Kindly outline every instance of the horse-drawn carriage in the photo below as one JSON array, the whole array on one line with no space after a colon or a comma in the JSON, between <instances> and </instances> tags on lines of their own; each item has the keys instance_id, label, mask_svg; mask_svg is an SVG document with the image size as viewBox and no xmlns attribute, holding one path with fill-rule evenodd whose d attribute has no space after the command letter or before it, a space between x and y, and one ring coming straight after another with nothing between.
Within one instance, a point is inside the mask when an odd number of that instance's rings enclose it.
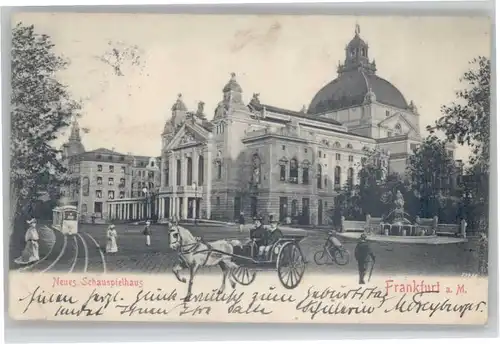
<instances>
[{"instance_id":1,"label":"horse-drawn carriage","mask_svg":"<svg viewBox=\"0 0 500 344\"><path fill-rule=\"evenodd\" d=\"M264 260L257 258L258 248L254 240L247 247L240 252L236 250L232 256L234 262L238 265L237 269L232 270L232 276L240 285L249 285L255 280L257 271L264 271L277 270L279 280L285 288L290 289L296 288L300 282L304 274L306 264L304 256L298 243L305 238L305 235L285 235L285 237L280 239L272 246Z\"/></svg>"},{"instance_id":2,"label":"horse-drawn carriage","mask_svg":"<svg viewBox=\"0 0 500 344\"><path fill-rule=\"evenodd\" d=\"M298 286L304 274L306 262L298 243L306 237L305 232L292 235L286 234L274 244L263 259L257 256L258 248L254 240L245 246L238 240L226 239L208 242L194 236L190 231L177 224L170 226L169 233L170 247L177 252L180 261L173 266L172 270L177 279L183 283L188 282L188 291L185 300L190 300L194 276L201 267L220 266L223 273L222 284L219 291L224 290L228 276L233 289L236 283L243 285L249 285L255 280L257 271L263 271L276 270L280 281L285 288L293 289ZM179 272L185 268L189 269L189 280L180 276Z\"/></svg>"}]
</instances>

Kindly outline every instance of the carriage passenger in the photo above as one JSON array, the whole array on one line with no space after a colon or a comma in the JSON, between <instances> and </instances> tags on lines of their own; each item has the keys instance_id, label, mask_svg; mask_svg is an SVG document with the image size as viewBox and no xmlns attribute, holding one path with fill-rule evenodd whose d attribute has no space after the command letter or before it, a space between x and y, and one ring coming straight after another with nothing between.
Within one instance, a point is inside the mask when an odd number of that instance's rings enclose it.
<instances>
[{"instance_id":1,"label":"carriage passenger","mask_svg":"<svg viewBox=\"0 0 500 344\"><path fill-rule=\"evenodd\" d=\"M266 232L264 245L263 246L259 246L259 258L264 259L268 256L269 252L276 242L278 242L283 236L282 232L278 229L278 221L273 218L270 223L270 225L267 230Z\"/></svg>"},{"instance_id":2,"label":"carriage passenger","mask_svg":"<svg viewBox=\"0 0 500 344\"><path fill-rule=\"evenodd\" d=\"M262 218L258 216L254 217L254 227L250 232L250 239L254 240L257 246L261 246L265 244L265 242L266 230L262 224Z\"/></svg>"}]
</instances>

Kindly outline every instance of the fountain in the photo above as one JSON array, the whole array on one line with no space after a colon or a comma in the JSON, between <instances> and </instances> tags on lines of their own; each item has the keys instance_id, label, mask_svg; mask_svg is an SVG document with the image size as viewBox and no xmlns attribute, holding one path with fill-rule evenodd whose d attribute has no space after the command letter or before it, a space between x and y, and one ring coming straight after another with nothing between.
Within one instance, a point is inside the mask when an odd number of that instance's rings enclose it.
<instances>
[{"instance_id":1,"label":"fountain","mask_svg":"<svg viewBox=\"0 0 500 344\"><path fill-rule=\"evenodd\" d=\"M414 224L408 219L409 215L404 210L404 199L402 194L398 189L394 202L395 208L384 218L380 224L382 234L386 236L421 236L426 233L423 231L419 230L419 226Z\"/></svg>"}]
</instances>

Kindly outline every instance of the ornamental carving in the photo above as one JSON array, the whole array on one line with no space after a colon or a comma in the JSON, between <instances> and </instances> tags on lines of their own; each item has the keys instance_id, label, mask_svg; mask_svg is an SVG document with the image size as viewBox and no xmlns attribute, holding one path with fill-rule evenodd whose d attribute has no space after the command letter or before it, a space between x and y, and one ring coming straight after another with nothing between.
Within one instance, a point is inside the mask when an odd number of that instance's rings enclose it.
<instances>
[{"instance_id":1,"label":"ornamental carving","mask_svg":"<svg viewBox=\"0 0 500 344\"><path fill-rule=\"evenodd\" d=\"M189 133L186 132L182 137L180 141L181 144L195 143L197 142L193 134Z\"/></svg>"}]
</instances>

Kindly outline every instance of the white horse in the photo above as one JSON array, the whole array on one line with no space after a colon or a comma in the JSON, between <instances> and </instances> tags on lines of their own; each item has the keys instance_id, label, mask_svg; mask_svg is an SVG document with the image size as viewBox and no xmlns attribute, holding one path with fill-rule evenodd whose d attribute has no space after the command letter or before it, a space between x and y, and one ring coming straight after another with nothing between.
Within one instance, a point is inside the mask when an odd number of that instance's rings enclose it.
<instances>
[{"instance_id":1,"label":"white horse","mask_svg":"<svg viewBox=\"0 0 500 344\"><path fill-rule=\"evenodd\" d=\"M229 275L229 279L232 289L236 284L230 272L239 266L231 261L231 255L234 251L234 247L238 246L241 247L241 243L237 240L221 240L205 243L199 238L194 237L189 230L176 224L169 228L170 247L176 251L181 261L188 267L190 276L187 295L184 300L188 302L192 294L192 290L193 278L200 267L207 267L219 265L223 273L222 285L219 289L220 294L224 291L226 280ZM186 279L178 275L183 268L181 264L177 263L172 270L177 279L182 283L186 283ZM213 249L219 251L214 253Z\"/></svg>"}]
</instances>

